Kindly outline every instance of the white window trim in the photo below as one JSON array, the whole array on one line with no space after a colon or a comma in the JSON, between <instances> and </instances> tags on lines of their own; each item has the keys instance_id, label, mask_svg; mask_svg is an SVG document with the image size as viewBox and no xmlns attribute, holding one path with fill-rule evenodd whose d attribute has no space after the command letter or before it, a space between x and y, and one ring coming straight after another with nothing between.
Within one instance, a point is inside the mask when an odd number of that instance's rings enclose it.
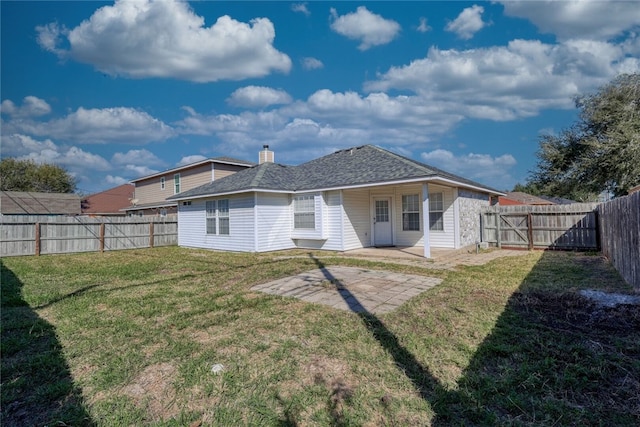
<instances>
[{"instance_id":1,"label":"white window trim","mask_svg":"<svg viewBox=\"0 0 640 427\"><path fill-rule=\"evenodd\" d=\"M291 239L314 240L326 240L326 236L324 236L324 229L327 227L323 227L324 204L324 200L321 193L308 193L304 194L300 194L294 195L291 199L290 209L291 215ZM295 199L302 197L309 197L307 196L313 197L314 215L314 228L295 228Z\"/></svg>"},{"instance_id":2,"label":"white window trim","mask_svg":"<svg viewBox=\"0 0 640 427\"><path fill-rule=\"evenodd\" d=\"M412 194L402 194L401 199L401 210L402 218L401 216L402 228L402 232L421 232L420 207L421 203L420 196L417 192ZM418 214L418 229L405 229L404 218L404 214ZM410 196L414 196L416 198L417 210L409 210L405 211L404 198Z\"/></svg>"},{"instance_id":3,"label":"white window trim","mask_svg":"<svg viewBox=\"0 0 640 427\"><path fill-rule=\"evenodd\" d=\"M205 202L205 232L207 235L226 236L230 236L230 218L229 199L217 199L215 200L209 200ZM227 219L227 233L221 233L221 220ZM220 202L225 201L227 202L227 210L223 212L220 209ZM209 229L209 220L214 220L214 229L211 233ZM208 207L212 205L212 209Z\"/></svg>"},{"instance_id":4,"label":"white window trim","mask_svg":"<svg viewBox=\"0 0 640 427\"><path fill-rule=\"evenodd\" d=\"M160 186L161 190L165 190L166 186L166 180L164 176L160 178Z\"/></svg>"},{"instance_id":5,"label":"white window trim","mask_svg":"<svg viewBox=\"0 0 640 427\"><path fill-rule=\"evenodd\" d=\"M442 214L442 229L435 229L429 226L431 232L440 233L445 232L445 223L444 219L445 205L445 201L444 192L434 192L429 194L429 216L431 221L432 214L438 213ZM431 205L434 200L434 196L440 195L442 205L440 209L432 209Z\"/></svg>"},{"instance_id":6,"label":"white window trim","mask_svg":"<svg viewBox=\"0 0 640 427\"><path fill-rule=\"evenodd\" d=\"M177 194L181 192L181 177L180 173L176 173L175 175L174 173L174 194ZM176 179L177 177L177 181Z\"/></svg>"}]
</instances>

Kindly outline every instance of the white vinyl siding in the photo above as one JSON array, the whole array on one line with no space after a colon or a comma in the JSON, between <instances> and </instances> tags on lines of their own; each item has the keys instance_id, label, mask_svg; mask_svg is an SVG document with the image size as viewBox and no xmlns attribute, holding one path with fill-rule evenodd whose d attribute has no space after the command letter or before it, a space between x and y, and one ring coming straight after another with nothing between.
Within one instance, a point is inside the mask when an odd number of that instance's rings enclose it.
<instances>
[{"instance_id":1,"label":"white vinyl siding","mask_svg":"<svg viewBox=\"0 0 640 427\"><path fill-rule=\"evenodd\" d=\"M344 211L343 222L343 244L344 250L348 250L371 246L370 232L371 228L370 205L370 194L368 189L357 189L353 190L343 190L343 207Z\"/></svg>"},{"instance_id":2,"label":"white vinyl siding","mask_svg":"<svg viewBox=\"0 0 640 427\"><path fill-rule=\"evenodd\" d=\"M229 213L228 218L230 235L210 235L206 233L206 200L195 200L189 205L180 204L178 214L178 242L179 246L204 248L209 249L250 252L254 251L254 212L253 207L254 201L253 194L242 194L228 198Z\"/></svg>"},{"instance_id":3,"label":"white vinyl siding","mask_svg":"<svg viewBox=\"0 0 640 427\"><path fill-rule=\"evenodd\" d=\"M257 251L261 252L294 248L295 246L291 238L292 224L292 220L291 216L292 210L290 204L291 196L287 194L263 193L258 193L256 211L258 228L257 231L258 244Z\"/></svg>"},{"instance_id":4,"label":"white vinyl siding","mask_svg":"<svg viewBox=\"0 0 640 427\"><path fill-rule=\"evenodd\" d=\"M304 248L330 250L344 250L342 227L343 211L341 200L340 191L327 191L315 200L320 203L322 236L319 238L294 238L297 247Z\"/></svg>"},{"instance_id":5,"label":"white vinyl siding","mask_svg":"<svg viewBox=\"0 0 640 427\"><path fill-rule=\"evenodd\" d=\"M456 228L454 225L454 208L453 189L449 187L440 186L433 184L429 184L430 200L433 193L441 193L443 196L442 205L443 211L442 220L443 230L441 231L431 229L430 234L430 239L431 247L451 248L455 248L455 234Z\"/></svg>"}]
</instances>

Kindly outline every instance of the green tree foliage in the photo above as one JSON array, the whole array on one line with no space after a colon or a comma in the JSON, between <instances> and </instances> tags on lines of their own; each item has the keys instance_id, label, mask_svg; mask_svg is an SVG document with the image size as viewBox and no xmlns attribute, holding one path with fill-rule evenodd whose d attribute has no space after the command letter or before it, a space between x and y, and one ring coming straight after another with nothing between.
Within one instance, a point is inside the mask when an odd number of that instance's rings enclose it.
<instances>
[{"instance_id":1,"label":"green tree foliage","mask_svg":"<svg viewBox=\"0 0 640 427\"><path fill-rule=\"evenodd\" d=\"M19 160L12 158L5 158L0 161L0 189L4 191L25 191L55 193L73 193L76 189L76 180L64 168L50 164L38 164L30 160Z\"/></svg>"},{"instance_id":2,"label":"green tree foliage","mask_svg":"<svg viewBox=\"0 0 640 427\"><path fill-rule=\"evenodd\" d=\"M576 107L580 110L579 121L558 135L545 135L541 136L537 165L525 187L538 188L541 194L568 198L581 201L592 200L601 192L608 191L617 196L625 195L632 186L640 184L640 74L621 75L594 93L576 98Z\"/></svg>"}]
</instances>

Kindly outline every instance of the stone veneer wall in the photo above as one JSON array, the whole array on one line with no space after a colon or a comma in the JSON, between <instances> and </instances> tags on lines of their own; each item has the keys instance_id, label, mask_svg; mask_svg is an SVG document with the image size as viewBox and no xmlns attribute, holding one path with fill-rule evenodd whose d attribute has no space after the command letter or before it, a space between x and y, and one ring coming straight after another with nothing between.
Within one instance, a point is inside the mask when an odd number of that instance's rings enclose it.
<instances>
[{"instance_id":1,"label":"stone veneer wall","mask_svg":"<svg viewBox=\"0 0 640 427\"><path fill-rule=\"evenodd\" d=\"M480 193L467 190L459 189L458 194L459 219L460 223L460 244L462 247L474 244L481 240L480 231L480 215L484 209L490 206L489 197L487 194Z\"/></svg>"}]
</instances>

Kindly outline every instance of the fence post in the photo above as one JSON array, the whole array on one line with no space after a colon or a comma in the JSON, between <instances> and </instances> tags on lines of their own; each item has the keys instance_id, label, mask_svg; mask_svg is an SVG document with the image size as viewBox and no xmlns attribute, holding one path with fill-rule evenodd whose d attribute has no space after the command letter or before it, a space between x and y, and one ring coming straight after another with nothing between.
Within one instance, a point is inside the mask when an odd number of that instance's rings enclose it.
<instances>
[{"instance_id":1,"label":"fence post","mask_svg":"<svg viewBox=\"0 0 640 427\"><path fill-rule=\"evenodd\" d=\"M149 224L149 247L152 248L154 247L154 223L152 220Z\"/></svg>"},{"instance_id":2,"label":"fence post","mask_svg":"<svg viewBox=\"0 0 640 427\"><path fill-rule=\"evenodd\" d=\"M41 227L39 222L35 222L35 254L36 256L40 256L41 252Z\"/></svg>"},{"instance_id":3,"label":"fence post","mask_svg":"<svg viewBox=\"0 0 640 427\"><path fill-rule=\"evenodd\" d=\"M104 252L105 240L105 224L103 221L100 225L99 237L100 245L100 251L101 253Z\"/></svg>"},{"instance_id":4,"label":"fence post","mask_svg":"<svg viewBox=\"0 0 640 427\"><path fill-rule=\"evenodd\" d=\"M533 229L532 218L532 214L530 211L527 216L527 221L528 237L529 243L528 247L529 251L534 249L533 240Z\"/></svg>"},{"instance_id":5,"label":"fence post","mask_svg":"<svg viewBox=\"0 0 640 427\"><path fill-rule=\"evenodd\" d=\"M499 248L503 247L501 245L501 226L500 228L501 218L500 211L496 211L495 213L496 221L496 231L497 247Z\"/></svg>"}]
</instances>

